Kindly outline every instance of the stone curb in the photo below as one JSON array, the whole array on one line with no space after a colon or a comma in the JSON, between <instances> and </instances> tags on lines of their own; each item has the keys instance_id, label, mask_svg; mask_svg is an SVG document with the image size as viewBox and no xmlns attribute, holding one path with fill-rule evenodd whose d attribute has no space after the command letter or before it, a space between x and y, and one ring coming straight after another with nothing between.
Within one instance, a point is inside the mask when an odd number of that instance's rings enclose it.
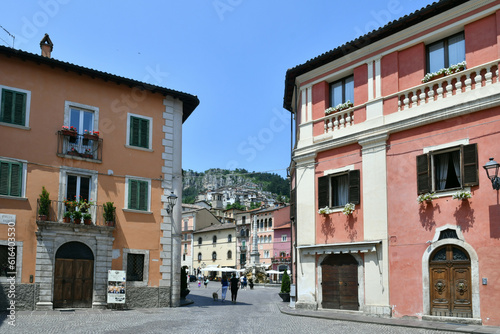
<instances>
[{"instance_id":1,"label":"stone curb","mask_svg":"<svg viewBox=\"0 0 500 334\"><path fill-rule=\"evenodd\" d=\"M395 318L385 318L373 317L365 315L361 315L342 313L333 311L329 311L315 310L317 311L295 309L281 303L276 303L281 313L293 316L297 316L345 321L375 324L392 326L416 328L452 332L485 334L500 333L500 327L492 326L485 326L461 324L455 324L431 321L427 321Z\"/></svg>"}]
</instances>

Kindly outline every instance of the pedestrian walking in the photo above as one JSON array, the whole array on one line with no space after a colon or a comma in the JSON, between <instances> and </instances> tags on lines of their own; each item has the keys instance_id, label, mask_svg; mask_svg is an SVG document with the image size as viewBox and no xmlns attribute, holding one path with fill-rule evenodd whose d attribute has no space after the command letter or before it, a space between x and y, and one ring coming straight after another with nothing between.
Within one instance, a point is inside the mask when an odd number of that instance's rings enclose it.
<instances>
[{"instance_id":1,"label":"pedestrian walking","mask_svg":"<svg viewBox=\"0 0 500 334\"><path fill-rule=\"evenodd\" d=\"M204 282L205 289L206 288L207 288L209 281L208 277L207 277Z\"/></svg>"},{"instance_id":2,"label":"pedestrian walking","mask_svg":"<svg viewBox=\"0 0 500 334\"><path fill-rule=\"evenodd\" d=\"M226 275L223 275L222 278L221 283L222 287L221 294L221 301L223 302L225 300L227 291L229 284L228 279L227 281Z\"/></svg>"},{"instance_id":3,"label":"pedestrian walking","mask_svg":"<svg viewBox=\"0 0 500 334\"><path fill-rule=\"evenodd\" d=\"M201 285L201 281L202 280L198 279L198 286L200 289Z\"/></svg>"},{"instance_id":4,"label":"pedestrian walking","mask_svg":"<svg viewBox=\"0 0 500 334\"><path fill-rule=\"evenodd\" d=\"M237 295L238 290L240 282L235 273L233 273L230 281L231 295L232 303L236 303Z\"/></svg>"},{"instance_id":5,"label":"pedestrian walking","mask_svg":"<svg viewBox=\"0 0 500 334\"><path fill-rule=\"evenodd\" d=\"M243 289L246 289L247 285L247 278L245 275L243 278Z\"/></svg>"}]
</instances>

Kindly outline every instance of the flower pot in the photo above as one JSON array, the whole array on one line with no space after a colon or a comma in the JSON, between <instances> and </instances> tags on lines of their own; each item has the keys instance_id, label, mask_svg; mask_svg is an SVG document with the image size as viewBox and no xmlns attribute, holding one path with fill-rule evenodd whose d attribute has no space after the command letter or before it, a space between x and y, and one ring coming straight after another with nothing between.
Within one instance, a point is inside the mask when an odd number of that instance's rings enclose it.
<instances>
[{"instance_id":1,"label":"flower pot","mask_svg":"<svg viewBox=\"0 0 500 334\"><path fill-rule=\"evenodd\" d=\"M76 156L80 156L80 154L76 151L71 151L71 150L67 152L67 155Z\"/></svg>"},{"instance_id":2,"label":"flower pot","mask_svg":"<svg viewBox=\"0 0 500 334\"><path fill-rule=\"evenodd\" d=\"M77 136L77 132L69 130L61 130L61 132L64 136L75 137Z\"/></svg>"},{"instance_id":3,"label":"flower pot","mask_svg":"<svg viewBox=\"0 0 500 334\"><path fill-rule=\"evenodd\" d=\"M114 222L112 221L107 221L105 222L106 226L112 226L110 227L114 226Z\"/></svg>"},{"instance_id":4,"label":"flower pot","mask_svg":"<svg viewBox=\"0 0 500 334\"><path fill-rule=\"evenodd\" d=\"M289 302L290 300L290 294L288 293L279 293L279 295L282 299L283 302Z\"/></svg>"},{"instance_id":5,"label":"flower pot","mask_svg":"<svg viewBox=\"0 0 500 334\"><path fill-rule=\"evenodd\" d=\"M39 215L38 218L39 221L46 221L47 219L47 215Z\"/></svg>"},{"instance_id":6,"label":"flower pot","mask_svg":"<svg viewBox=\"0 0 500 334\"><path fill-rule=\"evenodd\" d=\"M84 224L87 225L92 225L92 220L90 219L84 219Z\"/></svg>"},{"instance_id":7,"label":"flower pot","mask_svg":"<svg viewBox=\"0 0 500 334\"><path fill-rule=\"evenodd\" d=\"M63 220L63 222L68 223L72 222L71 221L71 218L69 217L64 217Z\"/></svg>"},{"instance_id":8,"label":"flower pot","mask_svg":"<svg viewBox=\"0 0 500 334\"><path fill-rule=\"evenodd\" d=\"M92 159L93 159L93 155L91 154L83 154L81 155L83 158Z\"/></svg>"},{"instance_id":9,"label":"flower pot","mask_svg":"<svg viewBox=\"0 0 500 334\"><path fill-rule=\"evenodd\" d=\"M81 219L74 219L74 223L77 224L81 224Z\"/></svg>"},{"instance_id":10,"label":"flower pot","mask_svg":"<svg viewBox=\"0 0 500 334\"><path fill-rule=\"evenodd\" d=\"M100 138L96 135L90 134L85 134L84 133L83 138L89 140L94 140L96 141Z\"/></svg>"}]
</instances>

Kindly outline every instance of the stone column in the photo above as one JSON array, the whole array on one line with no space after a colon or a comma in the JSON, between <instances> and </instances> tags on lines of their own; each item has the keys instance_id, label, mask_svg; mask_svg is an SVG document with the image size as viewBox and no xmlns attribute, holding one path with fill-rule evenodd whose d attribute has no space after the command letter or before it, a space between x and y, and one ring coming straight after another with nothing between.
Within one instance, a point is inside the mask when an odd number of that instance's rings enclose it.
<instances>
[{"instance_id":1,"label":"stone column","mask_svg":"<svg viewBox=\"0 0 500 334\"><path fill-rule=\"evenodd\" d=\"M36 232L37 241L36 266L35 283L39 283L39 299L36 303L35 310L53 310L53 304L52 299L53 291L53 279L54 265L53 261L54 245L54 241L56 234L47 232L43 233L43 238L41 231Z\"/></svg>"}]
</instances>

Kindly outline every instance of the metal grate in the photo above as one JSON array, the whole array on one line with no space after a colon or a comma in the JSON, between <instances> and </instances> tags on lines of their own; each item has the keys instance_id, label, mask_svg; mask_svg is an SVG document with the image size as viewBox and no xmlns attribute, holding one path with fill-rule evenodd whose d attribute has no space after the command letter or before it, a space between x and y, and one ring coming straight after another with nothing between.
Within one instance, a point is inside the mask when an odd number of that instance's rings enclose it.
<instances>
[{"instance_id":1,"label":"metal grate","mask_svg":"<svg viewBox=\"0 0 500 334\"><path fill-rule=\"evenodd\" d=\"M144 254L135 254L129 253L127 257L127 281L143 281L144 261Z\"/></svg>"}]
</instances>

